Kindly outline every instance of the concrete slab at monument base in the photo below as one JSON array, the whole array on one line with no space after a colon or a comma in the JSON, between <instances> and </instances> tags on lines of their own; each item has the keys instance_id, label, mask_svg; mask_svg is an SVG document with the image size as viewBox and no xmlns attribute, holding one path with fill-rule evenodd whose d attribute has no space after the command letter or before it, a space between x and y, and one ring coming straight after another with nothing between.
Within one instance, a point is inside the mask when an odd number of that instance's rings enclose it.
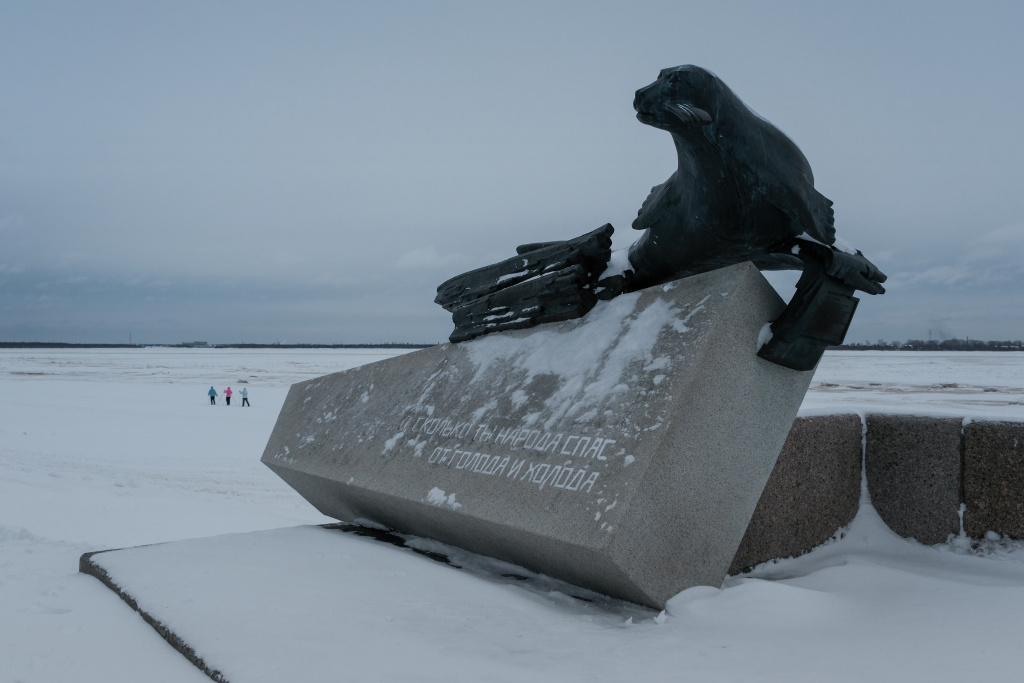
<instances>
[{"instance_id":1,"label":"concrete slab at monument base","mask_svg":"<svg viewBox=\"0 0 1024 683\"><path fill-rule=\"evenodd\" d=\"M345 524L293 527L86 553L80 559L79 572L95 577L121 598L170 645L217 683L256 681L411 680L424 678L414 657L400 672L366 654L371 645L345 636L353 622L370 622L371 630L384 629L390 638L367 637L392 656L397 648L410 655L403 619L427 602L426 611L440 616L454 607L463 618L468 610L458 608L459 603L483 604L496 613L511 601L540 602L540 609L569 608L573 620L585 616L621 623L630 617L638 621L658 616L656 611L593 593L523 569L423 539L403 537Z\"/></svg>"},{"instance_id":2,"label":"concrete slab at monument base","mask_svg":"<svg viewBox=\"0 0 1024 683\"><path fill-rule=\"evenodd\" d=\"M458 345L448 344L293 385L263 456L263 461L323 513L345 521L366 520L497 558L609 595L655 607L690 585L719 585L726 575L812 377L757 358L760 332L785 306L754 266L748 262L602 302L582 319L492 335Z\"/></svg>"},{"instance_id":3,"label":"concrete slab at monument base","mask_svg":"<svg viewBox=\"0 0 1024 683\"><path fill-rule=\"evenodd\" d=\"M1018 616L1024 609L1024 563L944 552L901 539L884 528L873 512L844 539L796 559L761 567L748 578L727 582L721 591L700 588L670 603L667 615L623 601L583 601L557 589L537 590L503 572L475 575L468 564L460 570L374 540L315 527L297 527L182 541L95 554L91 558L138 608L179 638L207 667L231 683L322 683L326 681L526 681L541 683L580 683L594 681L752 681L780 683L835 681L970 681L977 678L979 662L998 662L980 681L1014 681L1020 676L1015 657L964 657L964 652L1014 652L1019 642ZM139 618L138 630L150 628Z\"/></svg>"}]
</instances>

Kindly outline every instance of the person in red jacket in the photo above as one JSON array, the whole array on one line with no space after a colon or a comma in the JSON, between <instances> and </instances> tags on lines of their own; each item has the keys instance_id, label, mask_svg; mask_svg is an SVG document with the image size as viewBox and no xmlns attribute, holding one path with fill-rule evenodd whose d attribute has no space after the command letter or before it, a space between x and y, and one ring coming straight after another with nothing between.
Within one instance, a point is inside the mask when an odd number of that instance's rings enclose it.
<instances>
[{"instance_id":1,"label":"person in red jacket","mask_svg":"<svg viewBox=\"0 0 1024 683\"><path fill-rule=\"evenodd\" d=\"M230 406L231 397L232 395L232 391L230 387L227 387L227 388L224 393L225 398L226 402L226 405Z\"/></svg>"}]
</instances>

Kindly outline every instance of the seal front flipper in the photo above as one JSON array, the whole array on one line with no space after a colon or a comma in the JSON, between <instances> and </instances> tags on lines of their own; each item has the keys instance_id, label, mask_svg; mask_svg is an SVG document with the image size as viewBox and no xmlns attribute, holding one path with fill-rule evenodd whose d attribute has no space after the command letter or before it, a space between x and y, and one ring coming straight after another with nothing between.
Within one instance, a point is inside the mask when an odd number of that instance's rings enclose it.
<instances>
[{"instance_id":1,"label":"seal front flipper","mask_svg":"<svg viewBox=\"0 0 1024 683\"><path fill-rule=\"evenodd\" d=\"M813 238L826 245L831 245L835 242L836 234L834 219L833 202L809 185L805 192L805 199L811 218L811 225L807 227L806 232Z\"/></svg>"},{"instance_id":2,"label":"seal front flipper","mask_svg":"<svg viewBox=\"0 0 1024 683\"><path fill-rule=\"evenodd\" d=\"M637 217L632 223L632 228L636 230L645 230L654 227L665 214L665 209L661 206L666 195L666 190L675 177L674 173L665 183L652 187L650 192L643 202L638 212Z\"/></svg>"}]
</instances>

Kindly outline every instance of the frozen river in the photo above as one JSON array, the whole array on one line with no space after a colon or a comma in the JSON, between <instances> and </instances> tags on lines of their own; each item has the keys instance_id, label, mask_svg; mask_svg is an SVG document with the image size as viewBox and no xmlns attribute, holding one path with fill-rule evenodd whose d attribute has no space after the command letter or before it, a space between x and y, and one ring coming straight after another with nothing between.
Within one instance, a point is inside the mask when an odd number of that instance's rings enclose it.
<instances>
[{"instance_id":1,"label":"frozen river","mask_svg":"<svg viewBox=\"0 0 1024 683\"><path fill-rule=\"evenodd\" d=\"M962 416L980 419L1004 419L1024 421L1024 352L915 352L843 351L826 353L817 370L801 410L802 414L849 412L917 413L931 415Z\"/></svg>"},{"instance_id":2,"label":"frozen river","mask_svg":"<svg viewBox=\"0 0 1024 683\"><path fill-rule=\"evenodd\" d=\"M95 579L77 573L78 555L87 551L327 521L258 461L289 386L294 382L385 358L401 352L374 350L260 350L147 348L110 350L0 350L0 681L208 681ZM1024 420L1024 353L831 352L823 358L801 413L858 411L903 412ZM766 629L785 630L807 617L816 623L834 602L807 591L834 596L842 592L827 570L810 569L806 562L788 578L767 576L727 588L691 610L689 626L677 614L657 636L667 649L683 647L704 622L717 628L756 614ZM960 557L978 563L983 581L959 564L928 585L938 592L921 606L921 625L951 605L975 604L975 611L987 611L994 633L980 632L978 640L1019 636L1018 615L1024 607L1024 563ZM610 673L604 680L628 680L633 676L668 680L675 671L688 680L749 680L745 660L719 656L711 643L693 671L678 653L660 663L648 647L648 663ZM458 655L448 652L444 661L423 661L422 680L526 680L530 674L513 652L502 651L460 671ZM546 610L571 623L574 613L524 594L494 607L495 628L530 631L530 619L542 619ZM956 667L915 639L907 647L935 660L929 666L905 663L900 680L955 680ZM903 558L904 541L886 536L868 519L858 532L916 572L923 560ZM248 389L252 407L209 405L206 393L209 387ZM587 648L567 634L565 643L529 644L542 659L557 657L558 647ZM1007 678L994 651L975 673L993 680ZM567 677L585 681L602 670L600 653L593 653L596 668L565 669ZM427 634L438 626L427 614L409 632ZM742 652L745 641L726 632L720 646ZM819 669L802 678L789 670L775 680L823 680ZM423 600L444 599L432 583L423 587ZM1001 593L967 590L975 582L1004 588ZM951 553L914 545L913 552L934 552L937 563ZM483 628L468 646L486 647L487 629ZM818 630L797 630L793 640L818 637ZM387 634L354 630L351 637L384 638ZM967 635L963 651L978 654ZM941 634L922 627L919 639ZM491 664L509 675L489 674ZM874 650L864 657L882 657L891 656ZM860 625L855 614L836 611ZM877 637L869 647L885 648Z\"/></svg>"}]
</instances>

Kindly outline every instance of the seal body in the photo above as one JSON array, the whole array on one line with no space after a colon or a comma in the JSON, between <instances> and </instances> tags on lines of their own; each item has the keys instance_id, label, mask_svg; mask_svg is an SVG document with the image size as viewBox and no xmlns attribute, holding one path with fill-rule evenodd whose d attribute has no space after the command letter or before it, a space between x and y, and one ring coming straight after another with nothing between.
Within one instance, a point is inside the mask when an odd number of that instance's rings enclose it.
<instances>
[{"instance_id":1,"label":"seal body","mask_svg":"<svg viewBox=\"0 0 1024 683\"><path fill-rule=\"evenodd\" d=\"M799 371L813 368L828 345L842 343L857 303L854 290L881 294L886 276L859 252L836 250L832 202L815 190L810 165L795 144L778 129L751 111L714 74L693 65L664 69L654 83L636 92L633 105L641 122L670 132L679 158L677 170L666 182L651 189L632 226L644 232L628 250L628 266L611 253L611 224L571 240L526 244L518 247L516 257L454 277L439 286L435 301L451 311L456 328L450 338L454 343L501 330L521 329L585 315L599 301L658 284L747 261L764 270L795 269L804 271L789 306L772 325L772 339L757 352L764 359Z\"/></svg>"},{"instance_id":2,"label":"seal body","mask_svg":"<svg viewBox=\"0 0 1024 683\"><path fill-rule=\"evenodd\" d=\"M663 70L655 82L637 91L634 101L638 121L670 132L677 151L678 169L666 182L651 189L632 227L645 233L631 246L628 257L635 272L628 289L636 289L749 260L762 269L801 269L802 263L794 256L776 252L779 245L803 233L828 246L836 240L831 201L814 189L811 167L797 146L777 128L753 112L714 74L697 66L687 65Z\"/></svg>"}]
</instances>

